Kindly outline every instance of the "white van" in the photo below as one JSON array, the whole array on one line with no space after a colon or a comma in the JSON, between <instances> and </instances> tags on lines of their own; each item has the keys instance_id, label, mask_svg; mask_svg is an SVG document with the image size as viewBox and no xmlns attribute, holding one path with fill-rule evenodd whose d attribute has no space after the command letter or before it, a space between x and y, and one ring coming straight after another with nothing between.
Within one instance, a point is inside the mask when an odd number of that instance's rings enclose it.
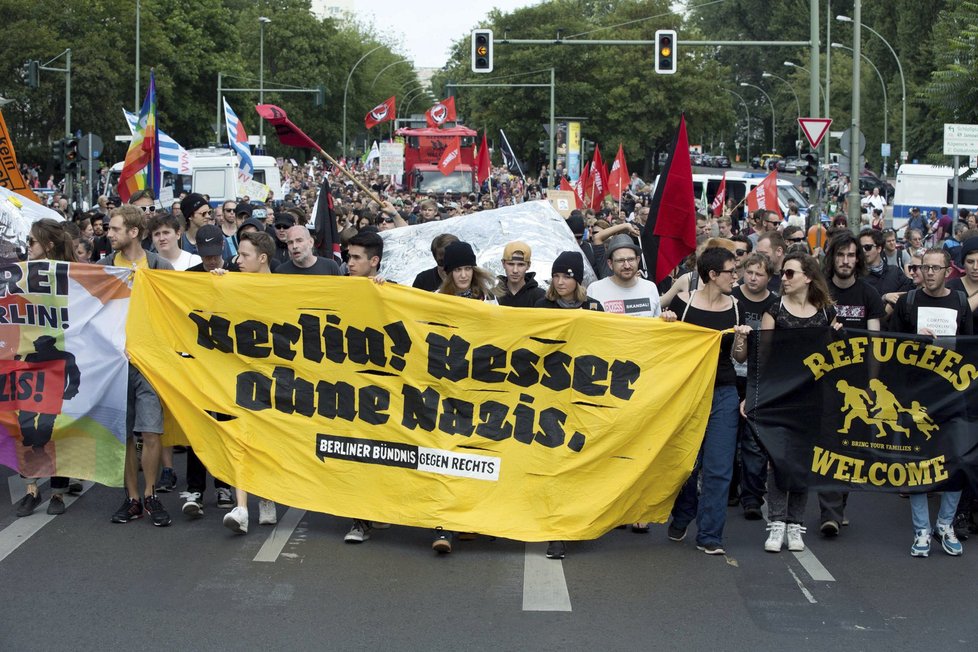
<instances>
[{"instance_id":1,"label":"white van","mask_svg":"<svg viewBox=\"0 0 978 652\"><path fill-rule=\"evenodd\" d=\"M918 206L925 216L930 209L939 212L942 207L947 207L949 211L953 208L954 171L951 167L916 164L904 164L898 168L893 205L893 228L901 228L906 225L911 208ZM978 209L978 180L973 179L965 180L958 179L958 208L966 208L973 211ZM961 168L959 174L968 169Z\"/></svg>"},{"instance_id":2,"label":"white van","mask_svg":"<svg viewBox=\"0 0 978 652\"><path fill-rule=\"evenodd\" d=\"M162 185L163 189L173 188L173 197L177 197L186 192L195 192L209 196L211 206L217 206L229 199L233 200L240 196L237 181L238 160L236 155L232 150L225 148L199 148L189 150L191 173L184 175L175 175L168 172L163 173ZM281 186L281 177L275 159L269 156L253 156L254 170L254 181L266 185L277 194ZM117 162L110 170L109 183L113 193L123 166L123 162Z\"/></svg>"},{"instance_id":3,"label":"white van","mask_svg":"<svg viewBox=\"0 0 978 652\"><path fill-rule=\"evenodd\" d=\"M726 197L734 200L734 204L740 204L747 194L762 182L767 175L763 173L757 173L730 171L726 173ZM712 202L725 175L721 174L693 174L693 187L698 211L705 213ZM798 207L799 214L807 220L809 209L809 202L796 185L787 180L777 179L779 204L782 215L787 215L789 201L794 201Z\"/></svg>"}]
</instances>

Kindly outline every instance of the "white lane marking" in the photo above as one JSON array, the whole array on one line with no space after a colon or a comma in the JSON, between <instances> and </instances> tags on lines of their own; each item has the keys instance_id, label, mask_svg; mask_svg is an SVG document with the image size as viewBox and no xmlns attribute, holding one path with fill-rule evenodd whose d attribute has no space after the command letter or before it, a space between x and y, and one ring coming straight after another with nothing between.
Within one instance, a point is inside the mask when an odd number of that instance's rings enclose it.
<instances>
[{"instance_id":1,"label":"white lane marking","mask_svg":"<svg viewBox=\"0 0 978 652\"><path fill-rule=\"evenodd\" d=\"M21 500L26 492L26 484L25 480L16 474L8 477L8 487L10 495L11 504L15 504ZM37 480L37 483L39 487L48 482L48 478L42 478Z\"/></svg>"},{"instance_id":2,"label":"white lane marking","mask_svg":"<svg viewBox=\"0 0 978 652\"><path fill-rule=\"evenodd\" d=\"M45 513L50 500L46 500L38 506L33 514L27 517L18 518L0 532L0 561L2 561L32 536L38 532L47 524L59 517ZM85 480L81 493L77 495L65 494L63 496L66 508L70 508L74 501L90 489L95 484Z\"/></svg>"},{"instance_id":3,"label":"white lane marking","mask_svg":"<svg viewBox=\"0 0 978 652\"><path fill-rule=\"evenodd\" d=\"M811 604L817 604L817 600L816 600L811 592L806 588L797 575L790 567L788 569L802 593Z\"/></svg>"},{"instance_id":4,"label":"white lane marking","mask_svg":"<svg viewBox=\"0 0 978 652\"><path fill-rule=\"evenodd\" d=\"M803 551L793 553L798 561L811 577L814 581L823 581L832 582L837 581L811 551L807 548Z\"/></svg>"},{"instance_id":5,"label":"white lane marking","mask_svg":"<svg viewBox=\"0 0 978 652\"><path fill-rule=\"evenodd\" d=\"M832 582L836 581L826 568L807 547L804 551L793 553L798 561L814 581L827 581ZM762 507L762 511L765 521L769 522L768 517L767 502Z\"/></svg>"},{"instance_id":6,"label":"white lane marking","mask_svg":"<svg viewBox=\"0 0 978 652\"><path fill-rule=\"evenodd\" d=\"M258 562L275 562L290 539L294 531L306 513L303 509L289 508L280 519L258 552L253 561Z\"/></svg>"},{"instance_id":7,"label":"white lane marking","mask_svg":"<svg viewBox=\"0 0 978 652\"><path fill-rule=\"evenodd\" d=\"M547 559L545 554L548 543L525 543L523 595L523 611L572 611L561 560Z\"/></svg>"}]
</instances>

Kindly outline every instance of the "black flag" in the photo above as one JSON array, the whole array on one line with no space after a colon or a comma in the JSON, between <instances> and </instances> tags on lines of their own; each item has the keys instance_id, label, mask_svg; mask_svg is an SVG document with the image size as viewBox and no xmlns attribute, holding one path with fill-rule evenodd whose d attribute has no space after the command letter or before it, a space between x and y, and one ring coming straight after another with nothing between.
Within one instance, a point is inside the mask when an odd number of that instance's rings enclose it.
<instances>
[{"instance_id":1,"label":"black flag","mask_svg":"<svg viewBox=\"0 0 978 652\"><path fill-rule=\"evenodd\" d=\"M500 151L506 166L510 173L518 175L524 179L524 175L521 166L506 137L504 131L500 128L501 140Z\"/></svg>"},{"instance_id":2,"label":"black flag","mask_svg":"<svg viewBox=\"0 0 978 652\"><path fill-rule=\"evenodd\" d=\"M334 203L328 178L328 173L324 172L322 185L317 200L315 214L315 232L314 236L316 253L320 256L334 259L338 264L342 262L339 237L334 209Z\"/></svg>"}]
</instances>

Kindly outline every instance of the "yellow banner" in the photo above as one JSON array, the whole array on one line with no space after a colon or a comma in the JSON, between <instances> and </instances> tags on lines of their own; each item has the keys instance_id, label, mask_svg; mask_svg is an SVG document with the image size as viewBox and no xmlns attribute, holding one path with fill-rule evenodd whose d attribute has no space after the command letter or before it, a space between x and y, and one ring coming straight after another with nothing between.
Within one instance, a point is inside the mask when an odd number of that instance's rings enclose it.
<instances>
[{"instance_id":1,"label":"yellow banner","mask_svg":"<svg viewBox=\"0 0 978 652\"><path fill-rule=\"evenodd\" d=\"M257 495L286 505L343 516L414 526L481 533L527 541L593 539L622 523L666 520L677 492L693 467L709 415L720 333L683 324L586 311L506 308L357 278L230 274L223 276L138 270L126 332L131 359L148 378L208 469L216 476Z\"/></svg>"}]
</instances>

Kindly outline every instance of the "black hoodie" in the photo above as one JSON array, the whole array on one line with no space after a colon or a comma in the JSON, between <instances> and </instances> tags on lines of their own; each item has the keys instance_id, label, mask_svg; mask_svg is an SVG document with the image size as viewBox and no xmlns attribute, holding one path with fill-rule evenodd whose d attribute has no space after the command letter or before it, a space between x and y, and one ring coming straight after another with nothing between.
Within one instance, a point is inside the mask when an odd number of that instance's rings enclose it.
<instances>
[{"instance_id":1,"label":"black hoodie","mask_svg":"<svg viewBox=\"0 0 978 652\"><path fill-rule=\"evenodd\" d=\"M522 288L514 295L509 290L506 275L498 276L500 293L498 297L498 301L500 305L513 307L534 307L537 301L541 299L545 296L545 290L539 286L535 279L535 272L527 272L525 276L525 282Z\"/></svg>"}]
</instances>

